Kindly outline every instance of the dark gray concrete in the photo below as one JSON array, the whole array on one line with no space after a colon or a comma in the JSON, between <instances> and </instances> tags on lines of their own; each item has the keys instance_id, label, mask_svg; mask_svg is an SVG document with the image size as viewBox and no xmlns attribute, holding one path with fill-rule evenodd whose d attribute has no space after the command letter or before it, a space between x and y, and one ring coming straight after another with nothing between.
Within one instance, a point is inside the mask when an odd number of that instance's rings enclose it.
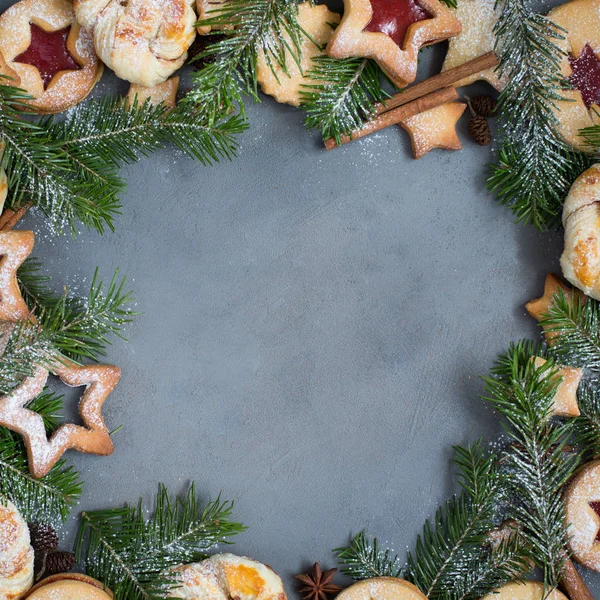
<instances>
[{"instance_id":1,"label":"dark gray concrete","mask_svg":"<svg viewBox=\"0 0 600 600\"><path fill-rule=\"evenodd\" d=\"M117 265L130 278L142 315L128 331L129 343L116 341L107 358L123 369L123 379L105 407L110 427L125 426L115 437L116 452L109 458L70 455L87 482L80 508L100 508L151 497L160 481L179 491L192 479L206 497L222 496L236 500L236 516L251 527L234 549L259 558L289 577L316 559L332 565L331 549L346 542L350 534L365 528L402 553L413 545L424 521L453 490L450 446L483 437L493 441L500 430L496 417L478 398L483 389L477 376L487 373L495 357L517 339L538 334L534 323L524 314L523 303L540 292L546 271L557 270L562 236L514 225L511 212L497 205L484 188L484 168L494 155L468 141L465 121L460 126L463 152L437 151L418 161L411 160L407 136L396 127L327 154L316 135L302 129L302 112L268 101L249 110L253 128L242 137L239 159L205 169L169 148L127 170L129 186L115 234L54 238L35 214L23 222L37 232L36 252L55 281L85 291L96 265L107 279ZM74 534L75 520L68 523L67 535ZM113 85L101 83L100 91L109 92Z\"/></svg>"}]
</instances>

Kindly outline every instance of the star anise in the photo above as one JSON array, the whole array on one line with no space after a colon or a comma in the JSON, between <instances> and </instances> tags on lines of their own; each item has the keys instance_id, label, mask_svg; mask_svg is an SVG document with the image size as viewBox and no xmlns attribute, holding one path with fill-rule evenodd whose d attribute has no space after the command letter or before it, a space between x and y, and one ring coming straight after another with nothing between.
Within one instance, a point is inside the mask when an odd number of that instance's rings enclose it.
<instances>
[{"instance_id":1,"label":"star anise","mask_svg":"<svg viewBox=\"0 0 600 600\"><path fill-rule=\"evenodd\" d=\"M329 595L335 595L342 591L342 588L330 582L338 571L336 567L323 572L320 565L317 561L313 566L310 573L296 575L296 579L298 579L303 585L299 588L299 592L304 600L328 600Z\"/></svg>"}]
</instances>

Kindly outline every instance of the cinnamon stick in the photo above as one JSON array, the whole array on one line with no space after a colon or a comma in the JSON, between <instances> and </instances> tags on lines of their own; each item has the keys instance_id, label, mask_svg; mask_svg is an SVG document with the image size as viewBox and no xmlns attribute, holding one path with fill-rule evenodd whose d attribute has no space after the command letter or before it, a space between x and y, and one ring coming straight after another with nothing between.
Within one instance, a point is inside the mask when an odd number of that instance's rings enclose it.
<instances>
[{"instance_id":1,"label":"cinnamon stick","mask_svg":"<svg viewBox=\"0 0 600 600\"><path fill-rule=\"evenodd\" d=\"M8 208L4 210L0 216L0 231L10 231L17 223L26 213L31 206L31 203L27 203L20 207L16 211Z\"/></svg>"},{"instance_id":2,"label":"cinnamon stick","mask_svg":"<svg viewBox=\"0 0 600 600\"><path fill-rule=\"evenodd\" d=\"M449 70L409 87L386 100L374 105L376 117L361 129L355 132L350 136L342 136L341 145L372 132L363 133L378 117L399 107L407 105L422 97L430 95L435 92L452 86L456 83L469 76L499 65L498 56L492 51ZM329 150L337 146L333 137L324 141L325 147ZM388 124L395 124L400 121L392 121ZM384 127L378 127L372 131L376 131Z\"/></svg>"},{"instance_id":3,"label":"cinnamon stick","mask_svg":"<svg viewBox=\"0 0 600 600\"><path fill-rule=\"evenodd\" d=\"M593 596L582 578L573 562L569 559L566 564L560 584L563 589L571 600L594 600Z\"/></svg>"},{"instance_id":4,"label":"cinnamon stick","mask_svg":"<svg viewBox=\"0 0 600 600\"><path fill-rule=\"evenodd\" d=\"M451 87L446 88L427 94L401 106L382 113L377 116L351 135L343 135L340 140L341 144L345 144L385 128L391 125L397 124L417 114L458 99L458 94L455 88ZM328 151L338 146L334 138L329 138L323 143Z\"/></svg>"}]
</instances>

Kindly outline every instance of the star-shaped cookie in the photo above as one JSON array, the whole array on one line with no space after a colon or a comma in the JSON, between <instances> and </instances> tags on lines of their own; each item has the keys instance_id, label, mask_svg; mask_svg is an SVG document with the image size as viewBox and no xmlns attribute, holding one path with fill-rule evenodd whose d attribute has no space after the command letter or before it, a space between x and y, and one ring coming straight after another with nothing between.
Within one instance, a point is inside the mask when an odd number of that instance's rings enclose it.
<instances>
[{"instance_id":1,"label":"star-shaped cookie","mask_svg":"<svg viewBox=\"0 0 600 600\"><path fill-rule=\"evenodd\" d=\"M17 270L32 251L34 244L34 236L32 231L11 231L9 232L0 232L0 321L15 322L27 319L30 312L21 294L17 279Z\"/></svg>"},{"instance_id":2,"label":"star-shaped cookie","mask_svg":"<svg viewBox=\"0 0 600 600\"><path fill-rule=\"evenodd\" d=\"M136 101L138 106L143 106L146 101L153 106L163 105L168 112L175 108L176 104L176 99L179 83L179 77L174 76L161 83L151 87L147 87L137 84L131 84L125 99L127 106L132 107Z\"/></svg>"},{"instance_id":3,"label":"star-shaped cookie","mask_svg":"<svg viewBox=\"0 0 600 600\"><path fill-rule=\"evenodd\" d=\"M577 390L583 374L582 368L568 367L559 367L557 375L561 380L556 390L553 405L552 415L564 417L576 417L580 416L580 412L577 400ZM542 367L547 361L540 357L535 357L534 362L536 369Z\"/></svg>"},{"instance_id":4,"label":"star-shaped cookie","mask_svg":"<svg viewBox=\"0 0 600 600\"><path fill-rule=\"evenodd\" d=\"M495 0L460 0L453 12L462 25L462 31L456 36L450 39L448 50L442 68L442 72L459 66L492 50L498 50L495 46L494 27L498 18L499 10L495 6ZM466 86L478 80L484 80L500 91L506 86L507 76L501 78L495 68L491 68L470 76L456 83L456 87Z\"/></svg>"},{"instance_id":5,"label":"star-shaped cookie","mask_svg":"<svg viewBox=\"0 0 600 600\"><path fill-rule=\"evenodd\" d=\"M113 445L102 416L102 405L119 380L121 371L116 367L105 365L80 366L65 360L64 364L56 363L52 370L66 384L72 386L87 386L79 402L79 411L84 427L70 423L61 425L48 440L42 416L24 407L43 391L48 377L48 370L37 366L33 376L27 378L9 394L0 397L0 425L20 434L23 438L27 449L30 471L36 477L44 477L67 450L72 449L82 452L103 455L112 454Z\"/></svg>"},{"instance_id":6,"label":"star-shaped cookie","mask_svg":"<svg viewBox=\"0 0 600 600\"><path fill-rule=\"evenodd\" d=\"M418 159L434 148L440 148L450 150L460 150L462 146L455 129L458 120L464 112L466 104L458 102L451 102L420 113L401 122L400 125L409 135L414 158Z\"/></svg>"},{"instance_id":7,"label":"star-shaped cookie","mask_svg":"<svg viewBox=\"0 0 600 600\"><path fill-rule=\"evenodd\" d=\"M416 79L418 54L421 47L444 40L458 34L461 30L460 22L453 12L438 0L412 0L414 6L403 6L412 1L405 0L396 7L390 8L381 0L344 0L344 14L341 22L327 45L327 53L334 58L363 57L374 59L379 65L399 87L404 87ZM401 43L397 43L397 31L399 27L395 22L402 18L403 12L409 23ZM378 31L373 31L372 20L376 20L379 25ZM395 19L387 18L387 13L396 10L391 15Z\"/></svg>"}]
</instances>

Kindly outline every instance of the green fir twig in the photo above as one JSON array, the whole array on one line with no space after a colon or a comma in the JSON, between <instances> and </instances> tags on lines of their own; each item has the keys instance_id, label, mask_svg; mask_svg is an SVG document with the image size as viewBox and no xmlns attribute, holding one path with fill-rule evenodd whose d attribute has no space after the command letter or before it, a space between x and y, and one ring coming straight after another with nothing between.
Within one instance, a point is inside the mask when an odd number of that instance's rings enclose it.
<instances>
[{"instance_id":1,"label":"green fir twig","mask_svg":"<svg viewBox=\"0 0 600 600\"><path fill-rule=\"evenodd\" d=\"M382 550L377 539L368 537L364 532L360 532L352 540L349 546L338 548L334 550L343 573L355 580L359 580L385 576L396 577L402 577L402 566L399 557L388 549Z\"/></svg>"}]
</instances>

